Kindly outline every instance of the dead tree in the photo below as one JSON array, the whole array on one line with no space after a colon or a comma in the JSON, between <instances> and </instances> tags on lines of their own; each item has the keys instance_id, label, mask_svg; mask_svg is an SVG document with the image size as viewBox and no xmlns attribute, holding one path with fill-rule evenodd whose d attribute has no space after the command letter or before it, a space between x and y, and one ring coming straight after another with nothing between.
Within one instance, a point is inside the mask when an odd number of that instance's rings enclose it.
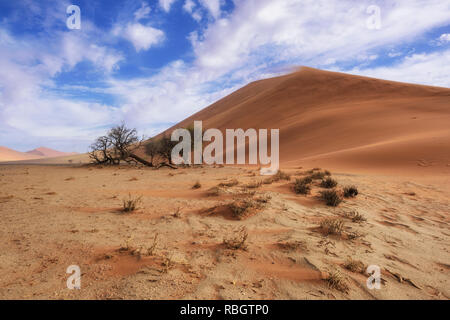
<instances>
[{"instance_id":1,"label":"dead tree","mask_svg":"<svg viewBox=\"0 0 450 320\"><path fill-rule=\"evenodd\" d=\"M108 132L106 136L99 137L90 147L89 155L93 162L97 164L102 164L119 165L123 161L128 163L137 162L141 163L147 166L153 166L153 164L138 156L134 153L141 147L143 139L139 139L136 129L127 128L123 122L121 125L114 127Z\"/></svg>"}]
</instances>

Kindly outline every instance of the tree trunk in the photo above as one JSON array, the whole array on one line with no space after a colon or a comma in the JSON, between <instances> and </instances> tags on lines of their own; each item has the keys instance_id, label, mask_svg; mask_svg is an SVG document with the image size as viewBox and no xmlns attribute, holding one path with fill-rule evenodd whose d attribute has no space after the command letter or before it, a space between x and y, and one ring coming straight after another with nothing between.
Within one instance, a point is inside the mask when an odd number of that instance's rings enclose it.
<instances>
[{"instance_id":1,"label":"tree trunk","mask_svg":"<svg viewBox=\"0 0 450 320\"><path fill-rule=\"evenodd\" d=\"M139 162L140 163L150 167L153 167L153 163L146 160L132 153L130 153L129 157Z\"/></svg>"}]
</instances>

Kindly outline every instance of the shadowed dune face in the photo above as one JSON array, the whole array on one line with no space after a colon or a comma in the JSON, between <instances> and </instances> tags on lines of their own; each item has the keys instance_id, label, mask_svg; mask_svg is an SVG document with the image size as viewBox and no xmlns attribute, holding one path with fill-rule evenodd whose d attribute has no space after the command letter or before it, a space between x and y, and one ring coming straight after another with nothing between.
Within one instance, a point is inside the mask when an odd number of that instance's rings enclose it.
<instances>
[{"instance_id":1,"label":"shadowed dune face","mask_svg":"<svg viewBox=\"0 0 450 320\"><path fill-rule=\"evenodd\" d=\"M195 120L202 120L205 128L217 128L221 130L239 128L280 128L280 162L286 165L311 164L325 164L330 168L391 171L400 169L412 171L423 168L443 170L450 162L450 89L408 84L324 71L304 67L297 72L285 76L254 82L226 97L185 120L167 131L171 132L174 128L189 126Z\"/></svg>"}]
</instances>

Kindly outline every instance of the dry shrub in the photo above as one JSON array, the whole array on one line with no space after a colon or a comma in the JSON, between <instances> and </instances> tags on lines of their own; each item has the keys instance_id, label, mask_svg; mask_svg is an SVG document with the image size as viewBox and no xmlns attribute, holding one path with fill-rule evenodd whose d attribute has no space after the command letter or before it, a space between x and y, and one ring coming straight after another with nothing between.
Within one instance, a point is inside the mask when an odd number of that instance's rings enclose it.
<instances>
[{"instance_id":1,"label":"dry shrub","mask_svg":"<svg viewBox=\"0 0 450 320\"><path fill-rule=\"evenodd\" d=\"M141 203L142 201L142 196L137 197L133 198L130 193L128 199L124 199L123 202L123 212L132 212L136 210Z\"/></svg>"},{"instance_id":2,"label":"dry shrub","mask_svg":"<svg viewBox=\"0 0 450 320\"><path fill-rule=\"evenodd\" d=\"M233 187L239 184L239 181L237 179L233 179L233 180L221 183L217 186L221 187Z\"/></svg>"},{"instance_id":3,"label":"dry shrub","mask_svg":"<svg viewBox=\"0 0 450 320\"><path fill-rule=\"evenodd\" d=\"M158 233L156 233L153 239L153 241L151 245L147 249L147 255L152 256L154 253L158 244Z\"/></svg>"},{"instance_id":4,"label":"dry shrub","mask_svg":"<svg viewBox=\"0 0 450 320\"><path fill-rule=\"evenodd\" d=\"M348 258L343 265L344 268L352 272L360 273L364 274L366 269L366 267L364 263L358 260L355 260L351 258Z\"/></svg>"},{"instance_id":5,"label":"dry shrub","mask_svg":"<svg viewBox=\"0 0 450 320\"><path fill-rule=\"evenodd\" d=\"M349 288L341 273L337 271L332 271L329 275L326 280L328 284L328 285L331 289L335 289L345 293L348 293Z\"/></svg>"},{"instance_id":6,"label":"dry shrub","mask_svg":"<svg viewBox=\"0 0 450 320\"><path fill-rule=\"evenodd\" d=\"M236 250L247 250L247 246L246 241L248 237L248 233L246 228L245 227L241 227L238 231L234 231L234 236L228 239L223 239L223 243L227 249Z\"/></svg>"},{"instance_id":7,"label":"dry shrub","mask_svg":"<svg viewBox=\"0 0 450 320\"><path fill-rule=\"evenodd\" d=\"M239 200L235 201L229 205L230 208L234 217L238 219L244 219L250 209L255 208L256 208L257 205L255 201L251 199L242 199L244 200Z\"/></svg>"},{"instance_id":8,"label":"dry shrub","mask_svg":"<svg viewBox=\"0 0 450 320\"><path fill-rule=\"evenodd\" d=\"M289 241L281 242L277 243L277 244L282 250L290 252L295 251L299 249L304 250L306 250L306 243L303 241L299 241L291 240L293 241Z\"/></svg>"},{"instance_id":9,"label":"dry shrub","mask_svg":"<svg viewBox=\"0 0 450 320\"><path fill-rule=\"evenodd\" d=\"M326 236L327 235L341 235L343 231L344 227L344 222L341 220L337 218L326 218L320 223L320 227Z\"/></svg>"},{"instance_id":10,"label":"dry shrub","mask_svg":"<svg viewBox=\"0 0 450 320\"><path fill-rule=\"evenodd\" d=\"M309 179L302 178L304 179L296 179L296 181L294 183L293 189L296 194L301 194L306 195L310 193L311 189Z\"/></svg>"},{"instance_id":11,"label":"dry shrub","mask_svg":"<svg viewBox=\"0 0 450 320\"><path fill-rule=\"evenodd\" d=\"M262 181L256 181L252 182L246 185L245 188L254 189L261 187L262 183Z\"/></svg>"},{"instance_id":12,"label":"dry shrub","mask_svg":"<svg viewBox=\"0 0 450 320\"><path fill-rule=\"evenodd\" d=\"M138 181L138 178L134 177L133 177L129 179L130 183L132 181Z\"/></svg>"},{"instance_id":13,"label":"dry shrub","mask_svg":"<svg viewBox=\"0 0 450 320\"><path fill-rule=\"evenodd\" d=\"M173 217L177 218L181 218L181 215L182 217L180 210L181 212L181 208L179 206L173 215Z\"/></svg>"},{"instance_id":14,"label":"dry shrub","mask_svg":"<svg viewBox=\"0 0 450 320\"><path fill-rule=\"evenodd\" d=\"M200 189L202 187L199 181L197 181L192 187L192 189Z\"/></svg>"},{"instance_id":15,"label":"dry shrub","mask_svg":"<svg viewBox=\"0 0 450 320\"><path fill-rule=\"evenodd\" d=\"M352 198L357 196L359 192L356 186L347 186L343 188L344 192L344 196L347 198Z\"/></svg>"},{"instance_id":16,"label":"dry shrub","mask_svg":"<svg viewBox=\"0 0 450 320\"><path fill-rule=\"evenodd\" d=\"M263 195L256 197L255 200L257 203L264 204L264 205L268 203L269 203L272 198L270 195Z\"/></svg>"},{"instance_id":17,"label":"dry shrub","mask_svg":"<svg viewBox=\"0 0 450 320\"><path fill-rule=\"evenodd\" d=\"M314 180L319 180L324 179L325 175L326 176L325 172L319 171L317 172L313 172L309 177Z\"/></svg>"},{"instance_id":18,"label":"dry shrub","mask_svg":"<svg viewBox=\"0 0 450 320\"><path fill-rule=\"evenodd\" d=\"M353 221L351 222L357 222L357 223L361 222L365 222L367 219L361 214L357 211L352 211L344 213L344 217L348 218L349 219Z\"/></svg>"},{"instance_id":19,"label":"dry shrub","mask_svg":"<svg viewBox=\"0 0 450 320\"><path fill-rule=\"evenodd\" d=\"M280 170L275 174L275 175L271 177L273 182L277 182L283 180L290 181L291 177L290 175Z\"/></svg>"},{"instance_id":20,"label":"dry shrub","mask_svg":"<svg viewBox=\"0 0 450 320\"><path fill-rule=\"evenodd\" d=\"M334 190L329 190L321 191L320 194L322 200L325 201L326 205L335 207L339 205L342 202L343 198L342 196L337 190L333 189Z\"/></svg>"},{"instance_id":21,"label":"dry shrub","mask_svg":"<svg viewBox=\"0 0 450 320\"><path fill-rule=\"evenodd\" d=\"M330 177L327 178L323 180L322 181L320 185L323 189L324 188L330 189L336 187L338 184L338 182L334 179Z\"/></svg>"}]
</instances>

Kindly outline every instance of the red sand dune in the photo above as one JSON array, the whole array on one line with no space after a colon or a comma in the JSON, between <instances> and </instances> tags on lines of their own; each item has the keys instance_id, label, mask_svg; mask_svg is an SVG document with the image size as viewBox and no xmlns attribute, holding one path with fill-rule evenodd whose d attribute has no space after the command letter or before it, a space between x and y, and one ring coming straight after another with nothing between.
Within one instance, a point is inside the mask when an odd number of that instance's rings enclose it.
<instances>
[{"instance_id":1,"label":"red sand dune","mask_svg":"<svg viewBox=\"0 0 450 320\"><path fill-rule=\"evenodd\" d=\"M250 128L260 129L267 128L280 128L280 160L283 165L318 165L349 170L410 171L438 169L448 171L450 167L450 89L395 82L320 70L304 67L295 72L284 76L253 82L197 113L167 131L169 132L178 127L186 127L196 120L203 120L204 127L221 129Z\"/></svg>"},{"instance_id":2,"label":"red sand dune","mask_svg":"<svg viewBox=\"0 0 450 320\"><path fill-rule=\"evenodd\" d=\"M63 152L59 151L44 147L39 147L39 148L26 152L28 154L37 155L35 156L44 157L56 157L67 156L77 154L75 153L71 153Z\"/></svg>"},{"instance_id":3,"label":"red sand dune","mask_svg":"<svg viewBox=\"0 0 450 320\"><path fill-rule=\"evenodd\" d=\"M51 158L67 156L77 154L75 153L70 153L62 152L44 147L42 147L26 152L22 152L16 151L12 149L0 146L0 161L16 161L29 160L38 159Z\"/></svg>"}]
</instances>

